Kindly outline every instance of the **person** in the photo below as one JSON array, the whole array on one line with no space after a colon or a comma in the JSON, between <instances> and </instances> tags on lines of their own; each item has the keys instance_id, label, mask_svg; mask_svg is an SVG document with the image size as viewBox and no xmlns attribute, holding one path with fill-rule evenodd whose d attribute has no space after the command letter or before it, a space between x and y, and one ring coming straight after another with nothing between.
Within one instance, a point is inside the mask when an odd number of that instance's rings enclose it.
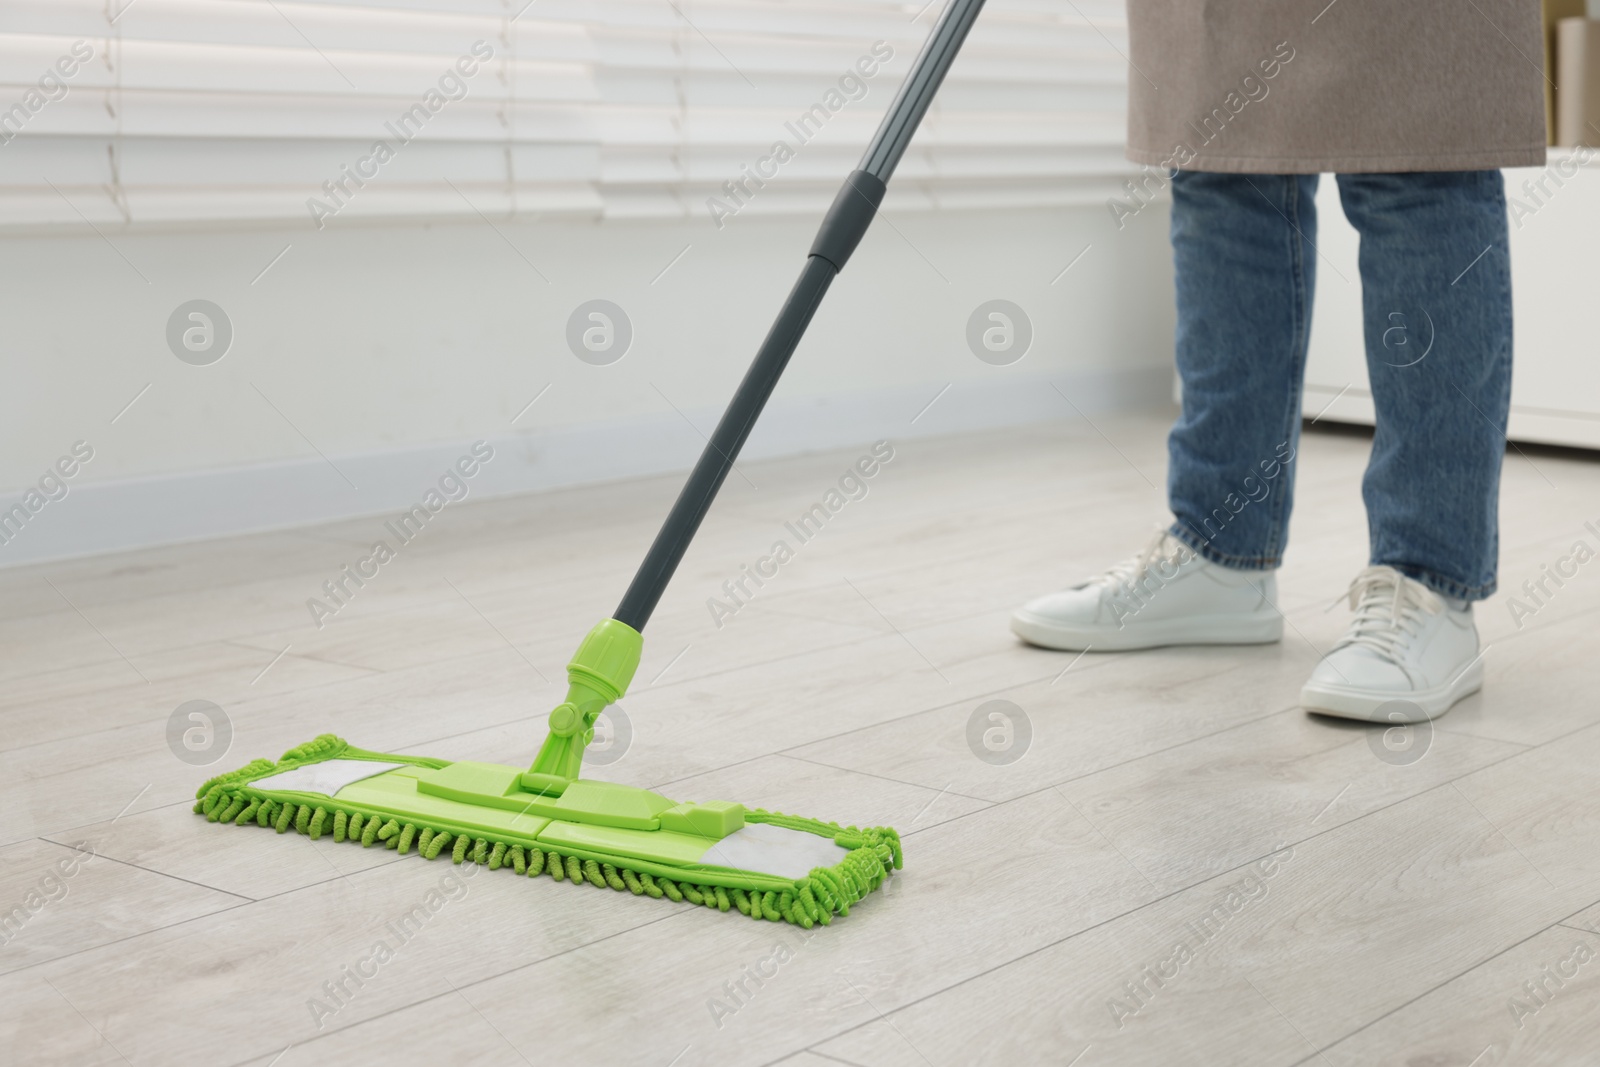
<instances>
[{"instance_id":1,"label":"person","mask_svg":"<svg viewBox=\"0 0 1600 1067\"><path fill-rule=\"evenodd\" d=\"M1174 519L1140 554L1073 588L1033 600L1015 612L1011 628L1027 642L1051 649L1111 651L1179 644L1263 643L1283 637L1275 577L1286 547L1302 412L1302 384L1318 258L1314 196L1321 172L1335 172L1343 212L1357 231L1367 364L1377 417L1363 488L1371 562L1348 586L1349 628L1314 668L1299 698L1307 710L1357 719L1414 722L1440 714L1481 686L1482 660L1471 605L1496 590L1498 489L1509 403L1512 345L1507 213L1500 167L1546 163L1540 7L1522 0L1478 0L1464 7L1440 0L1342 0L1262 5L1244 0L1128 0L1130 55L1129 159L1144 166L1134 184L1144 190L1170 182L1181 413L1169 436L1168 503ZM1413 320L1414 334L1434 333L1427 356L1417 360L1425 335L1400 359L1395 329Z\"/></svg>"}]
</instances>

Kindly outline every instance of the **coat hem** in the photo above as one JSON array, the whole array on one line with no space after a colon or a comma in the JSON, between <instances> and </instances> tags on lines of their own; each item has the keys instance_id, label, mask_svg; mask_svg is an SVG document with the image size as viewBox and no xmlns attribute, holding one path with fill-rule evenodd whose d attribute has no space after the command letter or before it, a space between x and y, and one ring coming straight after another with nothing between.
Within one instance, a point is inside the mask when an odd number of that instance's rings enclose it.
<instances>
[{"instance_id":1,"label":"coat hem","mask_svg":"<svg viewBox=\"0 0 1600 1067\"><path fill-rule=\"evenodd\" d=\"M1479 170L1547 165L1547 145L1540 145L1475 149L1467 151L1422 154L1334 155L1307 158L1290 156L1202 156L1177 169L1201 172L1295 174L1333 173L1382 173ZM1171 166L1172 153L1141 150L1130 146L1125 153L1131 162L1150 166Z\"/></svg>"}]
</instances>

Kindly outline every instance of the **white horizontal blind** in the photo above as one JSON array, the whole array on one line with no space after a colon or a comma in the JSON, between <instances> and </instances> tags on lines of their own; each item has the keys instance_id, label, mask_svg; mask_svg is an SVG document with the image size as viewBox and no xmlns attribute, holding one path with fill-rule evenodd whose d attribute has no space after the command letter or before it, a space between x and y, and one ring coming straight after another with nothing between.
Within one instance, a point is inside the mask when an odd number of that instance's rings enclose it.
<instances>
[{"instance_id":1,"label":"white horizontal blind","mask_svg":"<svg viewBox=\"0 0 1600 1067\"><path fill-rule=\"evenodd\" d=\"M710 197L741 214L820 210L855 163L942 6L872 0L504 0L4 0L0 25L0 226L276 221L425 218L573 213L607 217L711 217ZM895 178L894 203L902 208L1056 204L1102 200L1131 169L1123 160L1126 28L1121 0L994 0L985 10ZM893 56L869 78L849 80L859 60L871 70L874 44ZM725 185L758 166L776 177L736 192ZM793 149L793 159L761 163L779 140ZM813 116L804 142L793 126L808 111ZM389 159L373 156L378 141L388 144Z\"/></svg>"}]
</instances>

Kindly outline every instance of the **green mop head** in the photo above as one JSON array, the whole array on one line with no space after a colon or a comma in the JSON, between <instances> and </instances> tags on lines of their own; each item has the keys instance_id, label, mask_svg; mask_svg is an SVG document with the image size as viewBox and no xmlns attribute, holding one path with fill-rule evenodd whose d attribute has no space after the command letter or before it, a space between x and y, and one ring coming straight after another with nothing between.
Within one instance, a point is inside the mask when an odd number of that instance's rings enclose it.
<instances>
[{"instance_id":1,"label":"green mop head","mask_svg":"<svg viewBox=\"0 0 1600 1067\"><path fill-rule=\"evenodd\" d=\"M194 810L212 821L296 831L309 836L417 852L430 861L447 852L458 865L466 860L532 877L548 872L554 879L688 903L809 928L848 911L904 863L899 838L892 828L863 829L720 802L679 803L649 790L577 778L582 749L592 737L594 718L626 689L638 660L640 635L616 620L605 620L591 632L569 667L569 697L551 713L551 732L532 768L378 753L359 749L330 733L288 751L276 762L262 759L202 784Z\"/></svg>"}]
</instances>

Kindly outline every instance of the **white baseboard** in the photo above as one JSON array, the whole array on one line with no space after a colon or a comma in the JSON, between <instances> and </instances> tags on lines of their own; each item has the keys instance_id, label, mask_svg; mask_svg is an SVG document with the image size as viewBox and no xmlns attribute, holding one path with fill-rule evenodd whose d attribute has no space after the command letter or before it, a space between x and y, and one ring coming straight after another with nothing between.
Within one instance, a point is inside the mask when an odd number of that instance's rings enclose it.
<instances>
[{"instance_id":1,"label":"white baseboard","mask_svg":"<svg viewBox=\"0 0 1600 1067\"><path fill-rule=\"evenodd\" d=\"M1507 439L1511 442L1541 444L1600 450L1600 414L1573 410L1555 410L1530 406L1512 402L1508 414ZM1307 382L1304 390L1303 415L1316 421L1335 422L1368 426L1375 426L1375 404L1369 389L1350 385L1341 388Z\"/></svg>"},{"instance_id":2,"label":"white baseboard","mask_svg":"<svg viewBox=\"0 0 1600 1067\"><path fill-rule=\"evenodd\" d=\"M454 441L357 455L299 458L256 465L75 485L65 498L49 502L0 548L0 567L301 526L403 509L415 504L472 444ZM1009 375L990 382L960 381L942 392L939 383L861 391L818 398L773 398L740 458L757 459L856 446L864 442L965 432L1077 417L1051 385L1055 384L1085 413L1135 409L1167 403L1171 370L1159 368L1043 376ZM700 453L702 438L675 413L488 437L496 455L470 482L471 498L543 490L686 470ZM687 412L699 431L709 432L721 412ZM0 504L2 511L21 497L20 490Z\"/></svg>"}]
</instances>

